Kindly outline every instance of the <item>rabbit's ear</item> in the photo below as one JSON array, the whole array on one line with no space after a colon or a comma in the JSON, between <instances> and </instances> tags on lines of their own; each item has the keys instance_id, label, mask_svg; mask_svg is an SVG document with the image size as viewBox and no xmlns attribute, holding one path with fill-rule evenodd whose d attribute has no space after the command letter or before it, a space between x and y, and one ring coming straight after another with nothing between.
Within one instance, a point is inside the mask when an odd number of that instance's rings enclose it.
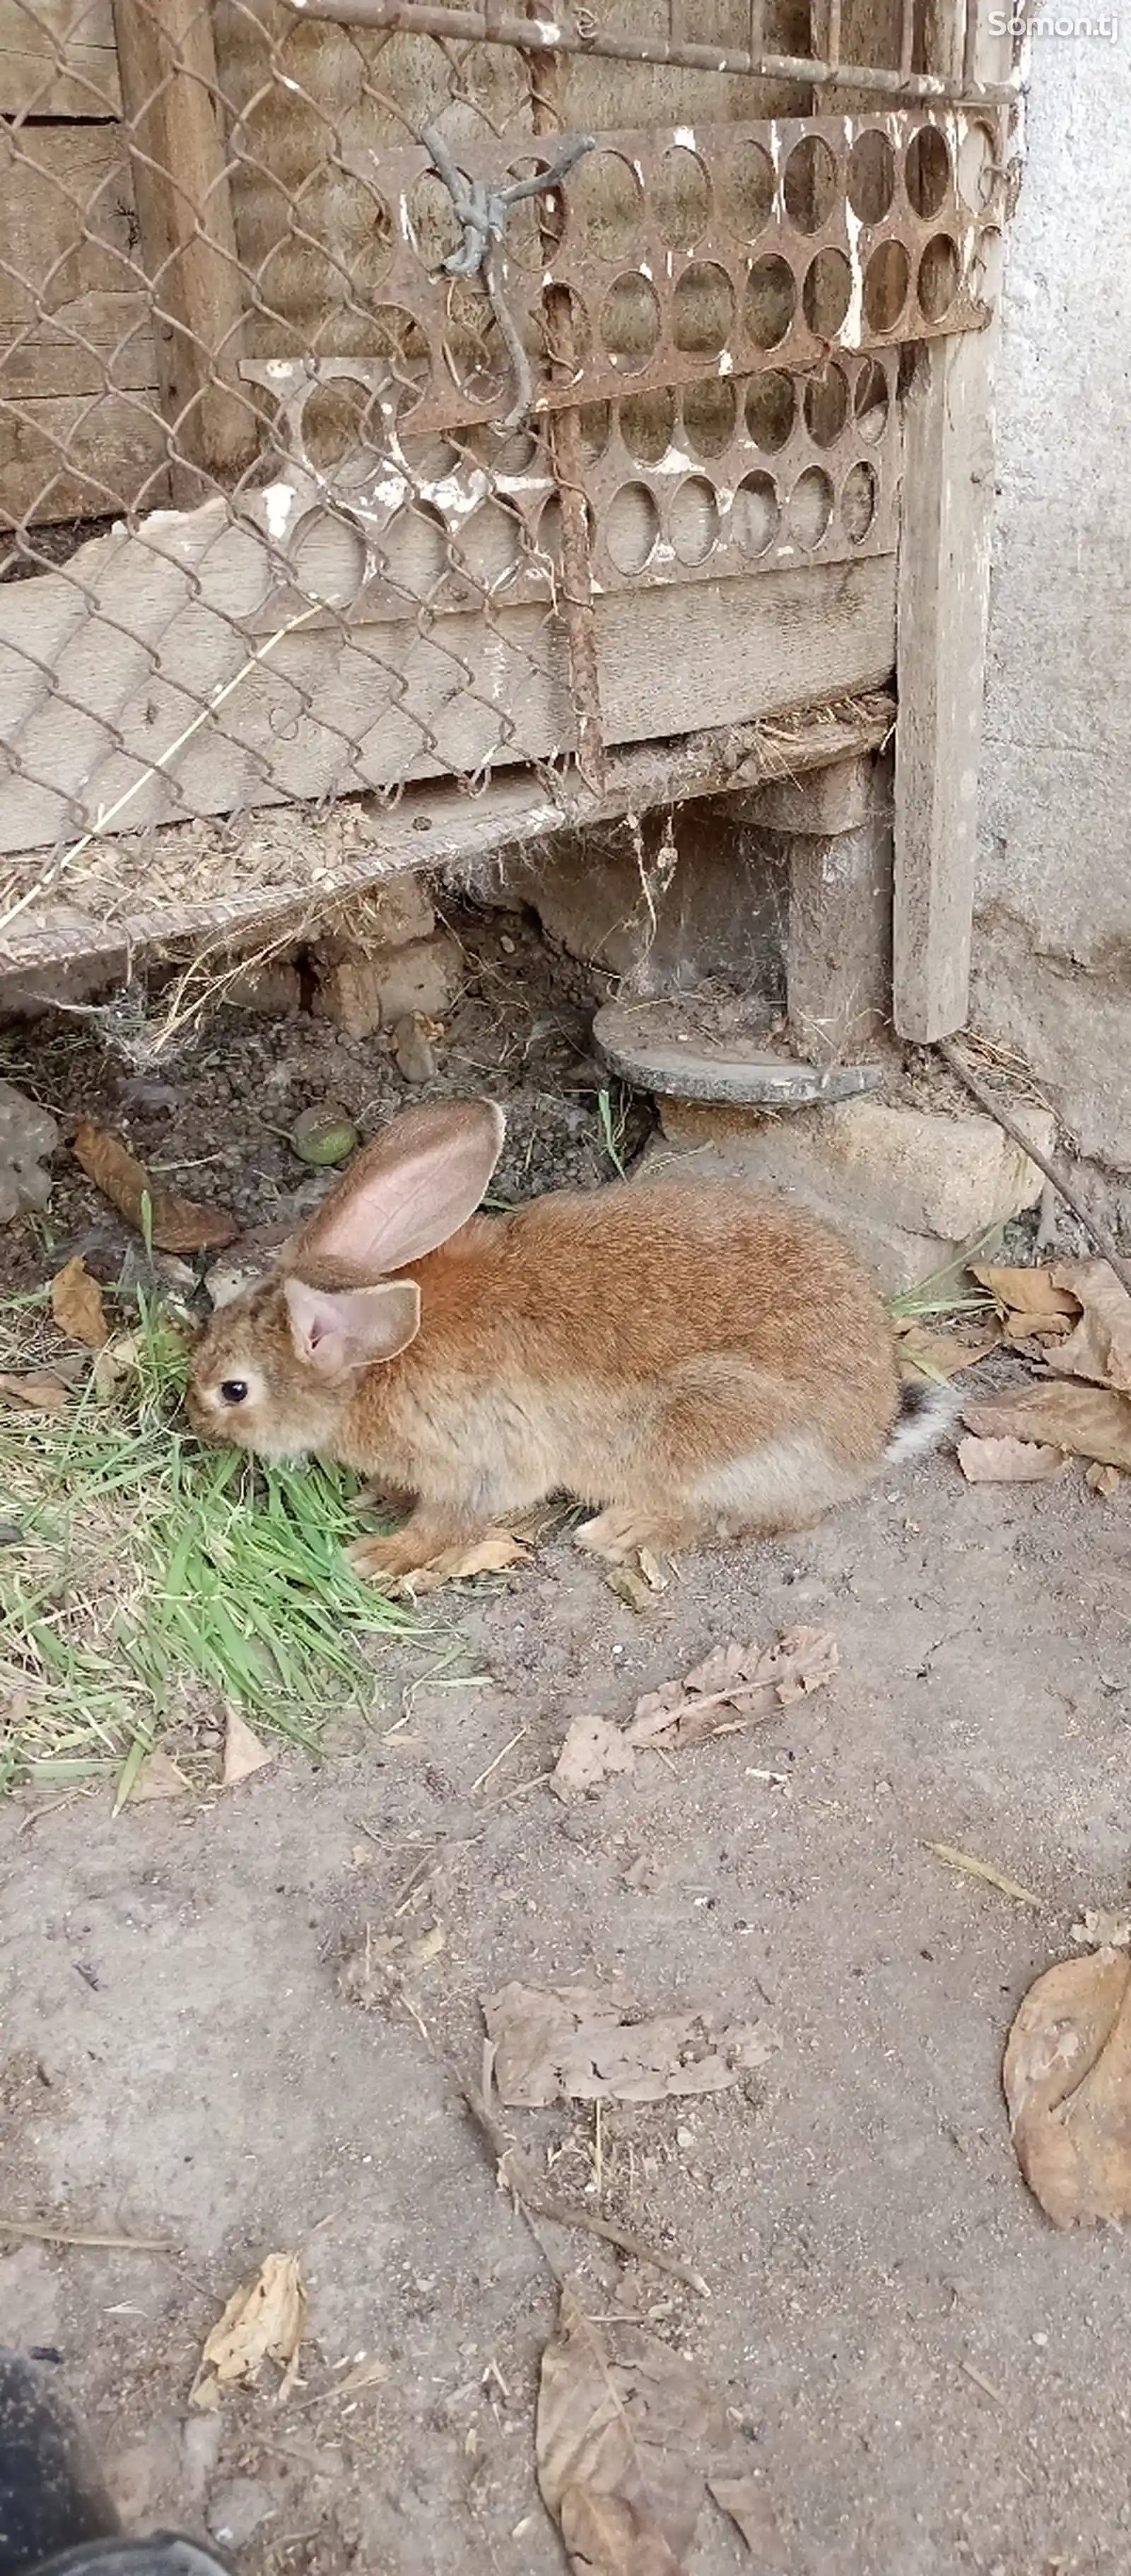
<instances>
[{"instance_id":1,"label":"rabbit's ear","mask_svg":"<svg viewBox=\"0 0 1131 2576\"><path fill-rule=\"evenodd\" d=\"M339 1292L322 1291L292 1276L282 1284L296 1356L322 1376L330 1378L395 1357L417 1334L420 1321L420 1294L415 1282L405 1281Z\"/></svg>"},{"instance_id":2,"label":"rabbit's ear","mask_svg":"<svg viewBox=\"0 0 1131 2576\"><path fill-rule=\"evenodd\" d=\"M375 1281L416 1261L449 1239L475 1212L498 1160L506 1128L502 1111L486 1099L438 1104L407 1111L358 1155L342 1181L303 1231L297 1248L300 1265L309 1257L342 1264L357 1277Z\"/></svg>"}]
</instances>

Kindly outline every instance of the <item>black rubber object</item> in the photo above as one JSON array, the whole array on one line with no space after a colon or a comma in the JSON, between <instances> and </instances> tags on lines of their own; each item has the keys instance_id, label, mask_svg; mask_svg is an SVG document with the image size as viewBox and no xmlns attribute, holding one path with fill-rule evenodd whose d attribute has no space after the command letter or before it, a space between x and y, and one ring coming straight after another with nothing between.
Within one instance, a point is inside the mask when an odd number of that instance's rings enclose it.
<instances>
[{"instance_id":1,"label":"black rubber object","mask_svg":"<svg viewBox=\"0 0 1131 2576\"><path fill-rule=\"evenodd\" d=\"M227 2576L222 2562L183 2537L164 2534L133 2540L125 2538L93 2453L74 2414L55 2385L53 2373L0 2346L0 2576L89 2576L215 2576Z\"/></svg>"}]
</instances>

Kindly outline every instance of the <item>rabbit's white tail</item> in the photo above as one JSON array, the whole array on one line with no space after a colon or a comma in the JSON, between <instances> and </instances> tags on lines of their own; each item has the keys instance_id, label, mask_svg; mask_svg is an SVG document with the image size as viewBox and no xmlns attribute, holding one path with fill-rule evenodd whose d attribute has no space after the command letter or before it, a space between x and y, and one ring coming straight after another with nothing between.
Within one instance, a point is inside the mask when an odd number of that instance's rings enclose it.
<instances>
[{"instance_id":1,"label":"rabbit's white tail","mask_svg":"<svg viewBox=\"0 0 1131 2576\"><path fill-rule=\"evenodd\" d=\"M903 1461L923 1455L937 1445L960 1412L962 1398L952 1384L921 1381L903 1385L897 1422L883 1454L889 1462Z\"/></svg>"}]
</instances>

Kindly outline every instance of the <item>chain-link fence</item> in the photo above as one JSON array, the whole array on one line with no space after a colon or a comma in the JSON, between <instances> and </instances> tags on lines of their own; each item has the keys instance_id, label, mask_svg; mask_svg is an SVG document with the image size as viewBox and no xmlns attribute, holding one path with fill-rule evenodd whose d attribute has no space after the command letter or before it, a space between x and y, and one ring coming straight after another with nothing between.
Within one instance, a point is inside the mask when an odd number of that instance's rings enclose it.
<instances>
[{"instance_id":1,"label":"chain-link fence","mask_svg":"<svg viewBox=\"0 0 1131 2576\"><path fill-rule=\"evenodd\" d=\"M400 792L410 783L452 777L470 789L534 767L552 804L565 769L598 794L610 746L668 738L831 693L819 656L808 691L786 655L776 699L735 654L736 614L755 576L839 571L869 601L897 543L901 392L915 342L982 324L1000 242L1007 105L1000 92L976 91L957 24L952 77L925 75L915 0L878 0L852 43L847 0L813 33L801 0L711 1L686 39L663 0L638 0L563 27L388 0L320 0L330 14L259 0L0 0L0 831L9 958L28 928L113 909L128 927L141 885L170 872L185 913L201 842L155 843L153 826ZM889 667L872 637L844 685L879 685Z\"/></svg>"}]
</instances>

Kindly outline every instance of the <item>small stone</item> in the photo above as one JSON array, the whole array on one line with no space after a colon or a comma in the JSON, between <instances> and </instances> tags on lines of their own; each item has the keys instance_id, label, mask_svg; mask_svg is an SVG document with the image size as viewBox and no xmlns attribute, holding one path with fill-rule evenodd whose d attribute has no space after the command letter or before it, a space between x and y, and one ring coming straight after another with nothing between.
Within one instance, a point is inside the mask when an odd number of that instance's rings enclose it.
<instances>
[{"instance_id":1,"label":"small stone","mask_svg":"<svg viewBox=\"0 0 1131 2576\"><path fill-rule=\"evenodd\" d=\"M416 1014L442 1018L457 988L461 962L459 949L449 936L439 931L431 937L378 953L357 955L332 962L324 971L318 959L319 979L313 1007L316 1016L329 1019L355 1041Z\"/></svg>"},{"instance_id":2,"label":"small stone","mask_svg":"<svg viewBox=\"0 0 1131 2576\"><path fill-rule=\"evenodd\" d=\"M40 1210L47 1206L51 1190L51 1177L42 1167L42 1158L50 1154L60 1141L56 1120L11 1084L0 1080L0 1224L6 1224L25 1210Z\"/></svg>"},{"instance_id":3,"label":"small stone","mask_svg":"<svg viewBox=\"0 0 1131 2576\"><path fill-rule=\"evenodd\" d=\"M294 1151L304 1163L319 1168L344 1163L356 1149L359 1140L357 1131L345 1111L336 1105L316 1105L303 1110L290 1133Z\"/></svg>"},{"instance_id":4,"label":"small stone","mask_svg":"<svg viewBox=\"0 0 1131 2576\"><path fill-rule=\"evenodd\" d=\"M405 1081L418 1084L434 1079L437 1069L432 1040L437 1024L428 1020L419 1012L398 1020L393 1031L394 1059Z\"/></svg>"},{"instance_id":5,"label":"small stone","mask_svg":"<svg viewBox=\"0 0 1131 2576\"><path fill-rule=\"evenodd\" d=\"M259 2481L236 2477L217 2488L208 2505L207 2516L208 2529L219 2546L235 2551L244 2547L258 2530L278 2509L277 2495Z\"/></svg>"}]
</instances>

